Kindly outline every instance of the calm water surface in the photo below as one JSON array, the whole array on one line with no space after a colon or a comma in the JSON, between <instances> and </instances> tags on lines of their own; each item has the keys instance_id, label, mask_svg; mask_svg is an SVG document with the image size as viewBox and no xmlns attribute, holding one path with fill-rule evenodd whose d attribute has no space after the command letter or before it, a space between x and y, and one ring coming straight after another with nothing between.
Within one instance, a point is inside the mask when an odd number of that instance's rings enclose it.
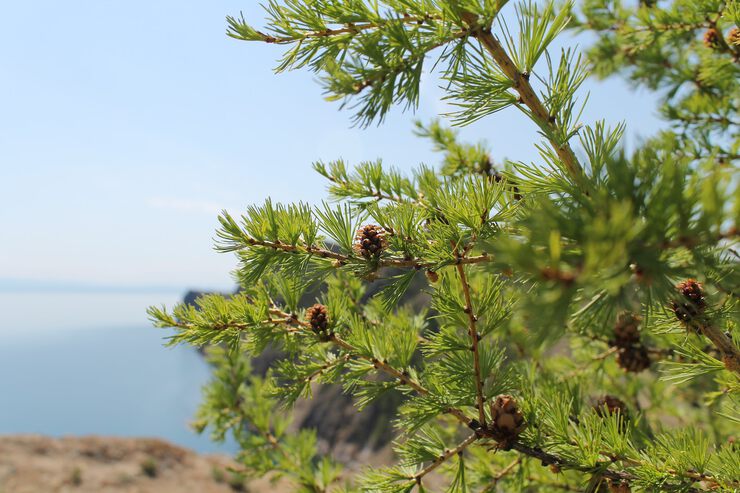
<instances>
[{"instance_id":1,"label":"calm water surface","mask_svg":"<svg viewBox=\"0 0 740 493\"><path fill-rule=\"evenodd\" d=\"M209 368L194 350L188 347L164 348L163 344L168 333L151 327L144 312L148 305L171 305L181 299L181 293L138 294L134 293L22 293L0 292L0 434L37 433L56 436L93 434L106 435L160 437L201 452L233 451L233 444L217 445L210 442L207 436L198 436L187 427L200 401L200 390L210 377Z\"/></svg>"}]
</instances>

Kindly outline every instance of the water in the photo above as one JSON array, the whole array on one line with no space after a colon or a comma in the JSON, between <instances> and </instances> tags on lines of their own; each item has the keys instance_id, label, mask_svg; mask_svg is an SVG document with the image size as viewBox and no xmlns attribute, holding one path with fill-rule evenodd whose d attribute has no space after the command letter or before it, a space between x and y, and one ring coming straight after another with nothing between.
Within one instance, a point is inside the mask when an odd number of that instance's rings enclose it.
<instances>
[{"instance_id":1,"label":"water","mask_svg":"<svg viewBox=\"0 0 740 493\"><path fill-rule=\"evenodd\" d=\"M199 354L190 347L164 348L163 343L168 332L152 328L146 318L145 309L152 304L172 304L180 300L180 293L126 293L0 292L0 434L35 433L56 436L89 434L146 437L158 437L201 452L232 452L234 444L215 445L205 436L197 436L188 426L200 400L200 389L209 380L210 370Z\"/></svg>"}]
</instances>

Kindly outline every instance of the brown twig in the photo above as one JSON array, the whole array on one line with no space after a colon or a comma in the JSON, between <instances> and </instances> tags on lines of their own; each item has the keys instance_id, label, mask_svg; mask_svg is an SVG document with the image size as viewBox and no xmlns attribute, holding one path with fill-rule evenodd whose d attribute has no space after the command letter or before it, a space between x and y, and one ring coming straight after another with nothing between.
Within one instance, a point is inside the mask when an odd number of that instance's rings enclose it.
<instances>
[{"instance_id":1,"label":"brown twig","mask_svg":"<svg viewBox=\"0 0 740 493\"><path fill-rule=\"evenodd\" d=\"M696 325L700 332L711 341L718 350L722 353L723 357L722 361L727 369L740 375L740 350L734 343L732 339L715 326L707 323L697 323Z\"/></svg>"},{"instance_id":2,"label":"brown twig","mask_svg":"<svg viewBox=\"0 0 740 493\"><path fill-rule=\"evenodd\" d=\"M323 38L348 34L356 34L366 30L379 29L391 22L399 22L405 24L421 25L437 19L433 16L428 14L420 17L408 16L392 19L385 19L378 22L354 23L346 23L342 28L331 28L315 31L307 31L295 36L273 36L257 31L261 37L263 42L270 44L288 44L314 38Z\"/></svg>"},{"instance_id":3,"label":"brown twig","mask_svg":"<svg viewBox=\"0 0 740 493\"><path fill-rule=\"evenodd\" d=\"M463 14L463 19L471 29L470 34L478 39L510 81L519 95L521 102L527 106L540 127L544 129L548 129L551 134L557 132L554 116L550 114L535 92L529 81L529 75L521 72L492 33L490 27L478 25L478 16L470 13ZM568 142L561 143L550 137L550 142L557 155L573 178L579 181L582 175L582 168L574 152Z\"/></svg>"},{"instance_id":4,"label":"brown twig","mask_svg":"<svg viewBox=\"0 0 740 493\"><path fill-rule=\"evenodd\" d=\"M513 471L522 461L522 457L520 456L513 461L493 476L491 483L484 491L486 493L490 493L495 491L497 483Z\"/></svg>"},{"instance_id":5,"label":"brown twig","mask_svg":"<svg viewBox=\"0 0 740 493\"><path fill-rule=\"evenodd\" d=\"M418 484L421 484L423 477L430 473L452 457L463 452L463 450L480 438L476 434L472 434L462 442L455 447L456 448L446 450L429 465L411 478Z\"/></svg>"},{"instance_id":6,"label":"brown twig","mask_svg":"<svg viewBox=\"0 0 740 493\"><path fill-rule=\"evenodd\" d=\"M579 464L572 464L551 453L546 452L539 448L529 446L515 440L511 445L512 449L526 455L537 459L548 465L555 465L562 468L576 470L584 472L592 472L598 468L583 466ZM599 472L605 478L623 481L629 481L635 479L635 476L626 472L613 471L608 469L605 469Z\"/></svg>"},{"instance_id":7,"label":"brown twig","mask_svg":"<svg viewBox=\"0 0 740 493\"><path fill-rule=\"evenodd\" d=\"M360 260L351 256L342 254L314 245L293 245L278 241L259 240L246 236L243 240L247 245L267 248L292 253L301 253L315 255L322 258L332 259L337 261L339 265L344 265L353 260ZM426 262L421 259L408 259L396 257L382 258L378 263L378 267L390 267L422 269L437 266L432 262ZM467 257L458 259L454 262L461 264L475 264L493 261L493 257L484 252L477 256Z\"/></svg>"},{"instance_id":8,"label":"brown twig","mask_svg":"<svg viewBox=\"0 0 740 493\"><path fill-rule=\"evenodd\" d=\"M402 384L411 388L420 395L425 396L431 392L404 372L400 371L386 362L373 357L360 354L357 348L337 335L331 334L328 341L352 354L352 357L372 363L375 368L395 378ZM310 323L298 319L296 315L283 312L277 308L272 308L270 312L283 318L288 323L296 325L313 334ZM453 416L464 425L468 426L471 421L460 408L448 408L443 411Z\"/></svg>"},{"instance_id":9,"label":"brown twig","mask_svg":"<svg viewBox=\"0 0 740 493\"><path fill-rule=\"evenodd\" d=\"M486 415L484 405L485 398L483 392L483 383L480 364L479 346L479 337L477 331L477 317L474 313L471 297L470 288L465 272L463 263L458 263L456 267L460 278L465 302L464 310L468 317L469 325L469 335L472 341L471 350L473 353L476 390L477 405L479 416L479 421L482 427L486 427ZM454 252L461 261L464 257L460 256L457 247Z\"/></svg>"}]
</instances>

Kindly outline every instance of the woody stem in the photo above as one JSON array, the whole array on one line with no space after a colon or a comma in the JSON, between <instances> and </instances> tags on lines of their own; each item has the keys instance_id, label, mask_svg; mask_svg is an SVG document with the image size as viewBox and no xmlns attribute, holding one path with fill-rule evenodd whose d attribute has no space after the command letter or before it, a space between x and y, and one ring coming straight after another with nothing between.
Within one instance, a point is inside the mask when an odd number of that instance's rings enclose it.
<instances>
[{"instance_id":1,"label":"woody stem","mask_svg":"<svg viewBox=\"0 0 740 493\"><path fill-rule=\"evenodd\" d=\"M413 478L419 485L423 477L430 473L454 455L461 454L463 450L479 438L476 434L472 434L462 442L455 447L456 448L446 450L430 464L425 468L414 476Z\"/></svg>"},{"instance_id":2,"label":"woody stem","mask_svg":"<svg viewBox=\"0 0 740 493\"><path fill-rule=\"evenodd\" d=\"M488 27L478 25L478 15L467 13L462 17L471 27L471 35L478 39L513 85L514 90L518 93L522 103L528 107L532 116L539 126L545 131L551 144L557 155L572 177L579 180L583 173L582 168L574 152L568 142L561 142L552 137L559 132L554 116L550 114L546 107L538 97L529 81L529 75L520 71Z\"/></svg>"},{"instance_id":3,"label":"woody stem","mask_svg":"<svg viewBox=\"0 0 740 493\"><path fill-rule=\"evenodd\" d=\"M483 382L481 373L479 349L479 338L477 330L477 317L474 313L472 303L469 284L465 272L464 267L462 263L458 263L456 267L460 278L465 302L465 306L464 310L468 317L469 325L469 332L472 342L471 349L473 353L477 406L479 414L479 421L482 427L486 427L486 416L484 406ZM457 248L454 253L459 256Z\"/></svg>"}]
</instances>

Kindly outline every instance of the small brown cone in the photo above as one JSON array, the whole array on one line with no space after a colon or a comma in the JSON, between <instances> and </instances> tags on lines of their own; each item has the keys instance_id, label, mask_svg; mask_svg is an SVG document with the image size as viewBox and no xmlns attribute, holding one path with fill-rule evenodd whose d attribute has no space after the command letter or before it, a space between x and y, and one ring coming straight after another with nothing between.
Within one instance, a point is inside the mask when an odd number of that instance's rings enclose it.
<instances>
[{"instance_id":1,"label":"small brown cone","mask_svg":"<svg viewBox=\"0 0 740 493\"><path fill-rule=\"evenodd\" d=\"M626 404L620 399L612 395L607 394L596 401L593 407L598 416L605 418L614 415L619 415L619 426L620 430L624 430L629 419L629 412Z\"/></svg>"},{"instance_id":2,"label":"small brown cone","mask_svg":"<svg viewBox=\"0 0 740 493\"><path fill-rule=\"evenodd\" d=\"M433 284L438 282L439 280L439 275L437 272L430 270L426 270L425 274L429 282Z\"/></svg>"},{"instance_id":3,"label":"small brown cone","mask_svg":"<svg viewBox=\"0 0 740 493\"><path fill-rule=\"evenodd\" d=\"M598 399L596 403L595 402L594 408L598 415L603 417L607 414L612 415L619 413L622 417L628 417L628 410L626 405L620 398L608 394Z\"/></svg>"},{"instance_id":4,"label":"small brown cone","mask_svg":"<svg viewBox=\"0 0 740 493\"><path fill-rule=\"evenodd\" d=\"M306 319L309 323L313 332L317 334L322 341L327 341L330 337L328 330L329 320L327 307L318 303L307 309L306 314Z\"/></svg>"},{"instance_id":5,"label":"small brown cone","mask_svg":"<svg viewBox=\"0 0 740 493\"><path fill-rule=\"evenodd\" d=\"M704 34L703 39L704 45L710 48L717 48L720 44L720 35L716 28L709 28Z\"/></svg>"},{"instance_id":6,"label":"small brown cone","mask_svg":"<svg viewBox=\"0 0 740 493\"><path fill-rule=\"evenodd\" d=\"M617 355L617 361L620 367L629 372L638 373L650 368L651 362L647 349L643 346L637 344L636 346L632 346L620 348Z\"/></svg>"},{"instance_id":7,"label":"small brown cone","mask_svg":"<svg viewBox=\"0 0 740 493\"><path fill-rule=\"evenodd\" d=\"M736 27L729 32L727 39L728 45L736 47L740 47L740 30Z\"/></svg>"},{"instance_id":8,"label":"small brown cone","mask_svg":"<svg viewBox=\"0 0 740 493\"><path fill-rule=\"evenodd\" d=\"M614 329L615 345L619 347L624 347L639 343L640 337L639 329L641 320L640 316L628 311L626 311L619 314Z\"/></svg>"},{"instance_id":9,"label":"small brown cone","mask_svg":"<svg viewBox=\"0 0 740 493\"><path fill-rule=\"evenodd\" d=\"M367 259L378 258L387 246L387 241L385 237L386 232L382 227L375 225L366 225L358 230L355 237L355 243L354 248L356 253Z\"/></svg>"},{"instance_id":10,"label":"small brown cone","mask_svg":"<svg viewBox=\"0 0 740 493\"><path fill-rule=\"evenodd\" d=\"M707 305L702 284L693 279L688 279L679 283L676 288L682 298L671 301L671 308L678 320L686 323L691 322L696 318L703 314L706 309Z\"/></svg>"},{"instance_id":11,"label":"small brown cone","mask_svg":"<svg viewBox=\"0 0 740 493\"><path fill-rule=\"evenodd\" d=\"M499 447L503 449L507 449L512 441L523 431L526 426L523 415L520 410L515 399L509 395L500 395L490 404L491 422L488 430L493 438L499 442Z\"/></svg>"}]
</instances>

